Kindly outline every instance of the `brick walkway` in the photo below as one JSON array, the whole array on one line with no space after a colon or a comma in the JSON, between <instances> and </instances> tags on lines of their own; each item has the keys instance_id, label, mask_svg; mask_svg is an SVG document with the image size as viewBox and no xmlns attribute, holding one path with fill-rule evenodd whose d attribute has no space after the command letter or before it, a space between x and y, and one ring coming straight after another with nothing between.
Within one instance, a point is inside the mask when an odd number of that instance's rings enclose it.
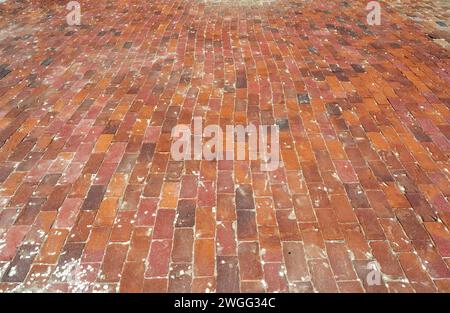
<instances>
[{"instance_id":1,"label":"brick walkway","mask_svg":"<svg viewBox=\"0 0 450 313\"><path fill-rule=\"evenodd\" d=\"M450 118L448 29L448 15L440 11L443 1L416 1L420 19L411 17L412 9L397 2L393 8L382 2L381 26L366 25L366 1L210 0L109 0L81 1L82 26L67 26L65 1L4 2L0 10L0 291L155 291L360 292L450 292L450 213L449 154ZM261 172L256 161L173 161L170 157L170 131L177 124L191 124L193 116L202 116L205 124L280 124L282 167L273 172ZM366 278L373 260L383 274L381 284L369 286Z\"/></svg>"}]
</instances>

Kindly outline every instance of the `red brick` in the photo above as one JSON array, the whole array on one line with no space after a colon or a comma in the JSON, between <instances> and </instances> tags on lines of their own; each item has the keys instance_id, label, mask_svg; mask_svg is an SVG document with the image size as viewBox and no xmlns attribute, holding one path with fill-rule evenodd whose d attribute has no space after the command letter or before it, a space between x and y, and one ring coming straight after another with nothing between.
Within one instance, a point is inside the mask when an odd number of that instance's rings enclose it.
<instances>
[{"instance_id":1,"label":"red brick","mask_svg":"<svg viewBox=\"0 0 450 313\"><path fill-rule=\"evenodd\" d=\"M320 229L316 223L304 223L300 224L301 233L304 245L305 254L308 259L319 258L326 257L325 250L325 246L322 235Z\"/></svg>"},{"instance_id":2,"label":"red brick","mask_svg":"<svg viewBox=\"0 0 450 313\"><path fill-rule=\"evenodd\" d=\"M169 270L169 261L172 245L172 240L166 240L153 240L150 247L150 252L147 260L148 262L148 266L144 277L164 277L168 274ZM145 292L145 286L144 289Z\"/></svg>"},{"instance_id":3,"label":"red brick","mask_svg":"<svg viewBox=\"0 0 450 313\"><path fill-rule=\"evenodd\" d=\"M153 239L172 239L173 237L174 228L175 210L171 209L159 209L157 212L154 230L153 231Z\"/></svg>"},{"instance_id":4,"label":"red brick","mask_svg":"<svg viewBox=\"0 0 450 313\"><path fill-rule=\"evenodd\" d=\"M412 250L412 246L409 240L398 221L393 219L380 219L380 222L386 235L387 240L388 240L393 251L398 252L407 252Z\"/></svg>"},{"instance_id":5,"label":"red brick","mask_svg":"<svg viewBox=\"0 0 450 313\"><path fill-rule=\"evenodd\" d=\"M409 282L413 288L416 292L432 292L437 291L432 281L426 272L423 268L419 259L414 253L408 253L399 253L399 260L406 276Z\"/></svg>"},{"instance_id":6,"label":"red brick","mask_svg":"<svg viewBox=\"0 0 450 313\"><path fill-rule=\"evenodd\" d=\"M193 256L192 258L193 252L193 241L194 243L193 230L189 229L181 228L183 229L175 229L173 246L172 253L172 262L181 262L188 263L192 262Z\"/></svg>"},{"instance_id":7,"label":"red brick","mask_svg":"<svg viewBox=\"0 0 450 313\"><path fill-rule=\"evenodd\" d=\"M393 217L394 215L390 205L389 204L386 199L386 196L382 191L378 190L368 190L366 193L372 207L376 214L379 218L384 218Z\"/></svg>"},{"instance_id":8,"label":"red brick","mask_svg":"<svg viewBox=\"0 0 450 313\"><path fill-rule=\"evenodd\" d=\"M382 273L392 279L400 279L404 277L403 272L397 258L392 251L388 243L384 241L374 241L369 243L372 249L373 255L380 265L380 269Z\"/></svg>"},{"instance_id":9,"label":"red brick","mask_svg":"<svg viewBox=\"0 0 450 313\"><path fill-rule=\"evenodd\" d=\"M123 265L125 261L128 250L128 246L120 244L111 244L107 246L103 263L100 274L100 281L109 282L118 282L120 281Z\"/></svg>"},{"instance_id":10,"label":"red brick","mask_svg":"<svg viewBox=\"0 0 450 313\"><path fill-rule=\"evenodd\" d=\"M331 195L331 205L335 212L337 221L340 223L353 223L357 222L357 218L353 209L350 204L350 203L348 199L345 195Z\"/></svg>"},{"instance_id":11,"label":"red brick","mask_svg":"<svg viewBox=\"0 0 450 313\"><path fill-rule=\"evenodd\" d=\"M68 241L75 242L83 242L87 241L89 235L94 221L95 216L95 212L93 211L81 211L78 217L77 221L75 225L72 229L68 239Z\"/></svg>"},{"instance_id":12,"label":"red brick","mask_svg":"<svg viewBox=\"0 0 450 313\"><path fill-rule=\"evenodd\" d=\"M136 293L143 292L144 278L145 264L142 262L125 262L120 283L119 291L122 293Z\"/></svg>"},{"instance_id":13,"label":"red brick","mask_svg":"<svg viewBox=\"0 0 450 313\"><path fill-rule=\"evenodd\" d=\"M145 279L144 281L143 292L146 293L160 293L167 292L168 279L166 278L153 278L151 279Z\"/></svg>"},{"instance_id":14,"label":"red brick","mask_svg":"<svg viewBox=\"0 0 450 313\"><path fill-rule=\"evenodd\" d=\"M235 198L236 208L238 211L241 210L254 210L255 208L253 197L253 192L251 186L247 185L241 185L236 189Z\"/></svg>"},{"instance_id":15,"label":"red brick","mask_svg":"<svg viewBox=\"0 0 450 313\"><path fill-rule=\"evenodd\" d=\"M181 179L180 199L181 198L195 198L197 194L197 185L198 181L196 176L194 175L183 175Z\"/></svg>"},{"instance_id":16,"label":"red brick","mask_svg":"<svg viewBox=\"0 0 450 313\"><path fill-rule=\"evenodd\" d=\"M351 253L352 253L355 260L368 260L371 256L371 251L369 245L364 236L360 227L356 224L347 224L346 226L342 225L343 232L345 237L345 240Z\"/></svg>"},{"instance_id":17,"label":"red brick","mask_svg":"<svg viewBox=\"0 0 450 313\"><path fill-rule=\"evenodd\" d=\"M260 253L258 244L255 242L243 242L239 243L238 247L239 267L241 280L257 280L263 278L263 272L260 260Z\"/></svg>"},{"instance_id":18,"label":"red brick","mask_svg":"<svg viewBox=\"0 0 450 313\"><path fill-rule=\"evenodd\" d=\"M240 291L238 258L235 256L224 256L222 257L217 257L217 292L221 293L226 292L232 293Z\"/></svg>"},{"instance_id":19,"label":"red brick","mask_svg":"<svg viewBox=\"0 0 450 313\"><path fill-rule=\"evenodd\" d=\"M109 241L114 242L129 242L132 233L133 225L135 221L135 211L121 211L117 214L110 236Z\"/></svg>"},{"instance_id":20,"label":"red brick","mask_svg":"<svg viewBox=\"0 0 450 313\"><path fill-rule=\"evenodd\" d=\"M198 205L201 206L214 206L215 204L215 187L213 182L209 182L203 181L204 182L199 182L198 192Z\"/></svg>"},{"instance_id":21,"label":"red brick","mask_svg":"<svg viewBox=\"0 0 450 313\"><path fill-rule=\"evenodd\" d=\"M136 216L136 226L153 226L155 222L156 216L157 204L159 200L160 199L154 198L145 198L140 201Z\"/></svg>"},{"instance_id":22,"label":"red brick","mask_svg":"<svg viewBox=\"0 0 450 313\"><path fill-rule=\"evenodd\" d=\"M297 221L294 210L278 210L276 213L277 220L279 228L280 236L281 241L297 241L301 240L301 235L298 228Z\"/></svg>"},{"instance_id":23,"label":"red brick","mask_svg":"<svg viewBox=\"0 0 450 313\"><path fill-rule=\"evenodd\" d=\"M283 266L281 263L264 263L264 273L265 281L267 284L267 292L287 292L289 288L288 285Z\"/></svg>"},{"instance_id":24,"label":"red brick","mask_svg":"<svg viewBox=\"0 0 450 313\"><path fill-rule=\"evenodd\" d=\"M195 224L195 234L196 238L213 238L215 235L215 230L216 224L215 222L213 208L209 207L200 207L196 209L195 216L196 221Z\"/></svg>"},{"instance_id":25,"label":"red brick","mask_svg":"<svg viewBox=\"0 0 450 313\"><path fill-rule=\"evenodd\" d=\"M215 263L215 245L213 239L196 239L194 245L194 276L210 276L214 275Z\"/></svg>"},{"instance_id":26,"label":"red brick","mask_svg":"<svg viewBox=\"0 0 450 313\"><path fill-rule=\"evenodd\" d=\"M337 282L339 290L339 292L344 293L360 293L364 292L360 282L358 281L339 281L341 282Z\"/></svg>"},{"instance_id":27,"label":"red brick","mask_svg":"<svg viewBox=\"0 0 450 313\"><path fill-rule=\"evenodd\" d=\"M262 281L242 281L241 284L241 292L246 293L261 293L265 292L265 287Z\"/></svg>"},{"instance_id":28,"label":"red brick","mask_svg":"<svg viewBox=\"0 0 450 313\"><path fill-rule=\"evenodd\" d=\"M317 292L321 291L358 292L448 292L450 256L449 240L450 212L447 156L450 150L449 101L445 69L445 31L436 21L446 9L440 1L416 1L415 6L393 6L383 12L383 19L399 26L387 37L383 28L364 29L349 17L363 14L358 5L324 9L322 1L310 1L298 14L286 0L271 5L202 1L152 1L152 11L137 2L134 11L119 3L120 19L102 19L77 31L59 29L61 20L45 17L46 11L32 6L24 11L22 2L8 1L2 4L2 21L13 21L17 12L34 34L27 37L22 28L6 29L0 52L0 272L0 290L63 292ZM229 160L174 160L171 133L176 125L193 126L193 117L201 118L203 125L275 125L279 126L280 165L272 171L263 171L261 159ZM367 286L368 262L378 261L385 279L381 286ZM64 279L65 266L73 266L81 277ZM156 21L149 29L155 36L151 42L145 41L146 20ZM100 8L87 4L85 15L98 16ZM76 53L81 56L70 71L65 70ZM245 150L253 151L247 134L243 140ZM422 18L407 24L403 20L417 14ZM186 11L193 23L184 26ZM323 45L317 35L326 36L327 44ZM290 36L299 27L301 34ZM54 232L63 231L60 239Z\"/></svg>"},{"instance_id":29,"label":"red brick","mask_svg":"<svg viewBox=\"0 0 450 313\"><path fill-rule=\"evenodd\" d=\"M282 253L281 248L280 235L276 227L270 227L260 226L258 229L259 238L261 255L262 259L266 262L282 262Z\"/></svg>"},{"instance_id":30,"label":"red brick","mask_svg":"<svg viewBox=\"0 0 450 313\"><path fill-rule=\"evenodd\" d=\"M211 276L207 277L195 277L192 282L192 290L190 290L194 293L206 293L215 292L216 288L216 281L215 277Z\"/></svg>"},{"instance_id":31,"label":"red brick","mask_svg":"<svg viewBox=\"0 0 450 313\"><path fill-rule=\"evenodd\" d=\"M353 208L369 208L369 203L364 193L362 186L358 184L354 183L352 184L345 184L345 188Z\"/></svg>"},{"instance_id":32,"label":"red brick","mask_svg":"<svg viewBox=\"0 0 450 313\"><path fill-rule=\"evenodd\" d=\"M314 222L316 221L316 217L309 198L307 195L293 195L292 199L297 219L301 222Z\"/></svg>"},{"instance_id":33,"label":"red brick","mask_svg":"<svg viewBox=\"0 0 450 313\"><path fill-rule=\"evenodd\" d=\"M446 257L450 257L450 233L448 229L447 230L445 226L438 222L425 222L424 224L427 230L430 234L433 240L436 245L437 249L441 256Z\"/></svg>"},{"instance_id":34,"label":"red brick","mask_svg":"<svg viewBox=\"0 0 450 313\"><path fill-rule=\"evenodd\" d=\"M68 230L64 229L54 229L49 232L46 240L40 250L40 252L36 260L39 262L44 263L55 264L58 259L65 242L68 234Z\"/></svg>"},{"instance_id":35,"label":"red brick","mask_svg":"<svg viewBox=\"0 0 450 313\"><path fill-rule=\"evenodd\" d=\"M334 164L336 168L338 174L340 178L343 183L354 183L358 181L358 179L354 171L350 161L338 160L334 160Z\"/></svg>"},{"instance_id":36,"label":"red brick","mask_svg":"<svg viewBox=\"0 0 450 313\"><path fill-rule=\"evenodd\" d=\"M356 279L356 275L353 269L352 261L347 248L345 244L332 242L327 242L326 245L327 252L331 267L333 271L336 281L348 280L352 280Z\"/></svg>"},{"instance_id":37,"label":"red brick","mask_svg":"<svg viewBox=\"0 0 450 313\"><path fill-rule=\"evenodd\" d=\"M236 218L236 208L233 195L230 195L218 194L217 199L217 208L216 217L218 221L234 221Z\"/></svg>"},{"instance_id":38,"label":"red brick","mask_svg":"<svg viewBox=\"0 0 450 313\"><path fill-rule=\"evenodd\" d=\"M336 216L333 209L328 209L322 208L324 209L316 209L315 211L324 240L342 240L343 236L339 228Z\"/></svg>"},{"instance_id":39,"label":"red brick","mask_svg":"<svg viewBox=\"0 0 450 313\"><path fill-rule=\"evenodd\" d=\"M32 225L46 200L45 198L30 198L30 199L23 209L21 210L14 223L16 225ZM6 223L7 217L7 210L1 212L4 214L4 217ZM13 221L13 218L11 218L11 225ZM16 212L14 209L14 216ZM0 220L2 220L1 216ZM0 227L3 228L7 227Z\"/></svg>"},{"instance_id":40,"label":"red brick","mask_svg":"<svg viewBox=\"0 0 450 313\"><path fill-rule=\"evenodd\" d=\"M0 261L10 261L16 255L16 251L20 245L26 234L30 228L27 226L12 226L8 231L4 239L4 243L0 251Z\"/></svg>"},{"instance_id":41,"label":"red brick","mask_svg":"<svg viewBox=\"0 0 450 313\"><path fill-rule=\"evenodd\" d=\"M216 252L218 256L231 256L237 254L236 240L236 236L234 227L232 222L225 221L217 223L216 232L217 248L217 252Z\"/></svg>"},{"instance_id":42,"label":"red brick","mask_svg":"<svg viewBox=\"0 0 450 313\"><path fill-rule=\"evenodd\" d=\"M448 269L447 265L431 243L425 242L420 242L415 245L416 250L423 263L424 267L427 269L427 273L433 278L450 278L450 272Z\"/></svg>"},{"instance_id":43,"label":"red brick","mask_svg":"<svg viewBox=\"0 0 450 313\"><path fill-rule=\"evenodd\" d=\"M375 270L372 266L369 265L374 261L370 260L365 261L361 260L354 260L353 263L356 272L359 278L359 279L363 286L366 291L372 293L384 293L388 292L388 290L386 286L382 276L381 277L380 284L369 285L368 282L368 275ZM379 267L376 268L379 270Z\"/></svg>"},{"instance_id":44,"label":"red brick","mask_svg":"<svg viewBox=\"0 0 450 313\"><path fill-rule=\"evenodd\" d=\"M325 185L317 183L309 183L308 186L309 191L312 204L314 208L326 208L330 207L330 202L328 196L327 189Z\"/></svg>"},{"instance_id":45,"label":"red brick","mask_svg":"<svg viewBox=\"0 0 450 313\"><path fill-rule=\"evenodd\" d=\"M272 185L271 187L272 191L275 208L276 209L288 209L293 207L292 201L288 189L286 185Z\"/></svg>"},{"instance_id":46,"label":"red brick","mask_svg":"<svg viewBox=\"0 0 450 313\"><path fill-rule=\"evenodd\" d=\"M284 259L286 267L286 273L287 277L290 282L297 281L306 281L310 280L310 276L308 271L308 267L306 261L303 245L301 242L283 242L283 251Z\"/></svg>"},{"instance_id":47,"label":"red brick","mask_svg":"<svg viewBox=\"0 0 450 313\"><path fill-rule=\"evenodd\" d=\"M57 218L55 222L55 228L72 228L75 223L82 203L82 199L71 198L67 198L62 205L59 211Z\"/></svg>"},{"instance_id":48,"label":"red brick","mask_svg":"<svg viewBox=\"0 0 450 313\"><path fill-rule=\"evenodd\" d=\"M323 292L337 292L338 290L331 268L329 264L326 260L322 259L317 259L313 260L309 260L308 263L311 273L311 278L316 291Z\"/></svg>"},{"instance_id":49,"label":"red brick","mask_svg":"<svg viewBox=\"0 0 450 313\"><path fill-rule=\"evenodd\" d=\"M257 232L256 219L254 211L246 210L237 211L237 240L256 240L258 235Z\"/></svg>"},{"instance_id":50,"label":"red brick","mask_svg":"<svg viewBox=\"0 0 450 313\"><path fill-rule=\"evenodd\" d=\"M192 277L192 264L173 264L169 273L168 292L185 293L191 291Z\"/></svg>"},{"instance_id":51,"label":"red brick","mask_svg":"<svg viewBox=\"0 0 450 313\"><path fill-rule=\"evenodd\" d=\"M28 245L22 245L13 259L7 268L3 275L2 282L23 282L25 279L37 254L39 247L27 244Z\"/></svg>"},{"instance_id":52,"label":"red brick","mask_svg":"<svg viewBox=\"0 0 450 313\"><path fill-rule=\"evenodd\" d=\"M395 213L406 234L410 240L415 241L430 241L430 238L422 224L421 224L412 210L406 209L398 209Z\"/></svg>"},{"instance_id":53,"label":"red brick","mask_svg":"<svg viewBox=\"0 0 450 313\"><path fill-rule=\"evenodd\" d=\"M110 229L106 227L96 227L92 229L92 232L86 244L82 259L83 262L101 262L103 259L106 247L110 234Z\"/></svg>"},{"instance_id":54,"label":"red brick","mask_svg":"<svg viewBox=\"0 0 450 313\"><path fill-rule=\"evenodd\" d=\"M356 214L364 232L367 239L372 240L381 240L385 239L385 235L382 228L379 223L375 213L372 209L368 208L366 209L357 209Z\"/></svg>"},{"instance_id":55,"label":"red brick","mask_svg":"<svg viewBox=\"0 0 450 313\"><path fill-rule=\"evenodd\" d=\"M233 194L235 189L233 180L232 173L231 171L219 171L219 173L217 183L217 192L220 193Z\"/></svg>"},{"instance_id":56,"label":"red brick","mask_svg":"<svg viewBox=\"0 0 450 313\"><path fill-rule=\"evenodd\" d=\"M450 292L450 279L442 279L438 280L435 280L434 282L438 289L440 293L446 293Z\"/></svg>"}]
</instances>

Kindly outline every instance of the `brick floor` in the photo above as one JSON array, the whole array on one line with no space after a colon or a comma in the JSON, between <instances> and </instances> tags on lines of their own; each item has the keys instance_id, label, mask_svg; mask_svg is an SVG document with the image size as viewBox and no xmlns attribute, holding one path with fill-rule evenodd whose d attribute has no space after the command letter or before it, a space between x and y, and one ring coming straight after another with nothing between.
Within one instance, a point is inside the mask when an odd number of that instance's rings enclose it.
<instances>
[{"instance_id":1,"label":"brick floor","mask_svg":"<svg viewBox=\"0 0 450 313\"><path fill-rule=\"evenodd\" d=\"M67 26L65 1L7 1L0 6L0 291L127 292L339 292L450 292L450 186L449 182L450 116L448 30L449 18L446 1L422 0L387 4L382 2L381 26L368 26L366 22L366 1L232 0L82 1L82 26ZM177 124L190 124L194 116L202 117L206 124L280 124L282 166L274 172L261 172L256 161L174 161L170 155L170 130ZM370 285L371 263L381 270L381 284Z\"/></svg>"}]
</instances>

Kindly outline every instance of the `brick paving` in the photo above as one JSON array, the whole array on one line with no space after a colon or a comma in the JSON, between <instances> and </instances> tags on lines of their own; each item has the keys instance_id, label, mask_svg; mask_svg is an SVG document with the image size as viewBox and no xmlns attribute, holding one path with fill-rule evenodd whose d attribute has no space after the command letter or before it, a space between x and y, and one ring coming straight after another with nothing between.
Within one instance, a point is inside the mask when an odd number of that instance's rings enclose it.
<instances>
[{"instance_id":1,"label":"brick paving","mask_svg":"<svg viewBox=\"0 0 450 313\"><path fill-rule=\"evenodd\" d=\"M388 5L382 1L381 26L369 26L366 22L366 1L233 0L225 1L169 0L81 1L82 26L67 26L65 1L6 1L0 5L0 291L137 292L450 292L450 205L449 162L450 142L448 21L445 2L425 0ZM194 116L202 117L205 124L281 124L280 141L282 166L274 172L261 172L257 161L173 161L170 156L171 128L178 124L191 124ZM381 284L369 285L367 278L372 261L382 272Z\"/></svg>"}]
</instances>

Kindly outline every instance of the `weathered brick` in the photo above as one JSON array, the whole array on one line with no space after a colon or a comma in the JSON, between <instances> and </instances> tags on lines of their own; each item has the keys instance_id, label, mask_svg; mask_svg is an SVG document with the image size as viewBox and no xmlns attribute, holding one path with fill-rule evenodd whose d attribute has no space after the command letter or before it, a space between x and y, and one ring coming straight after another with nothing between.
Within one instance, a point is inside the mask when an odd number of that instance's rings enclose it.
<instances>
[{"instance_id":1,"label":"weathered brick","mask_svg":"<svg viewBox=\"0 0 450 313\"><path fill-rule=\"evenodd\" d=\"M263 278L263 272L260 260L260 254L259 247L258 243L254 242L243 242L238 245L239 268L240 270L240 276L242 280L257 280Z\"/></svg>"}]
</instances>

